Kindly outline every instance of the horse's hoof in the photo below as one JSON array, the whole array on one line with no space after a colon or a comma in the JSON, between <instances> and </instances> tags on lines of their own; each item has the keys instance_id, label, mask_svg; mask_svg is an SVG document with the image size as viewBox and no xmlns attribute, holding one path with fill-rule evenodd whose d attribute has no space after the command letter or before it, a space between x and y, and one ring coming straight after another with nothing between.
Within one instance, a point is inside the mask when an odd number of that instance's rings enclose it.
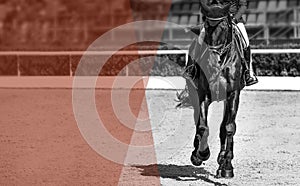
<instances>
[{"instance_id":1,"label":"horse's hoof","mask_svg":"<svg viewBox=\"0 0 300 186\"><path fill-rule=\"evenodd\" d=\"M226 170L218 169L216 172L216 178L224 178L229 179L234 177L234 175L233 170Z\"/></svg>"},{"instance_id":2,"label":"horse's hoof","mask_svg":"<svg viewBox=\"0 0 300 186\"><path fill-rule=\"evenodd\" d=\"M193 165L196 166L200 166L201 165L203 161L195 156L195 155L192 154L191 158L190 158Z\"/></svg>"},{"instance_id":3,"label":"horse's hoof","mask_svg":"<svg viewBox=\"0 0 300 186\"><path fill-rule=\"evenodd\" d=\"M207 149L202 152L199 152L200 158L202 161L207 161L210 157L210 150L208 146Z\"/></svg>"},{"instance_id":4,"label":"horse's hoof","mask_svg":"<svg viewBox=\"0 0 300 186\"><path fill-rule=\"evenodd\" d=\"M225 178L230 179L228 178L233 178L234 176L233 169L231 170L222 170L221 173L222 177Z\"/></svg>"}]
</instances>

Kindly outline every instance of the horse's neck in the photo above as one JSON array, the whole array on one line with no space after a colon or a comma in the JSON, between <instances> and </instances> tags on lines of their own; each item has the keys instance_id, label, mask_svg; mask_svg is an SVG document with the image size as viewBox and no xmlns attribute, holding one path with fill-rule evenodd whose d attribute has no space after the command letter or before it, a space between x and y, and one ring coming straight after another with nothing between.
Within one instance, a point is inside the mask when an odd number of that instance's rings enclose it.
<instances>
[{"instance_id":1,"label":"horse's neck","mask_svg":"<svg viewBox=\"0 0 300 186\"><path fill-rule=\"evenodd\" d=\"M239 32L231 30L230 38L228 39L226 44L225 47L227 47L226 51L222 57L222 61L221 68L222 69L234 62L232 59L233 56L236 56L236 54L240 56L240 58L244 58L243 49L244 47L242 41L242 36ZM232 29L236 29L234 28L232 27Z\"/></svg>"}]
</instances>

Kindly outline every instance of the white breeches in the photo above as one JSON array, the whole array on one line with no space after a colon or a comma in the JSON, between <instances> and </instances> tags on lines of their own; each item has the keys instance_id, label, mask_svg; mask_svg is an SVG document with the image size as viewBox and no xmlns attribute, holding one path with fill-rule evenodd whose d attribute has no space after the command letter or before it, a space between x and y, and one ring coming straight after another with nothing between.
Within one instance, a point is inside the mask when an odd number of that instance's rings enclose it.
<instances>
[{"instance_id":1,"label":"white breeches","mask_svg":"<svg viewBox=\"0 0 300 186\"><path fill-rule=\"evenodd\" d=\"M246 31L245 27L243 23L239 23L235 26L237 26L237 31L238 31L242 34L245 44L246 42L246 47L250 46L249 45L249 40L248 35Z\"/></svg>"}]
</instances>

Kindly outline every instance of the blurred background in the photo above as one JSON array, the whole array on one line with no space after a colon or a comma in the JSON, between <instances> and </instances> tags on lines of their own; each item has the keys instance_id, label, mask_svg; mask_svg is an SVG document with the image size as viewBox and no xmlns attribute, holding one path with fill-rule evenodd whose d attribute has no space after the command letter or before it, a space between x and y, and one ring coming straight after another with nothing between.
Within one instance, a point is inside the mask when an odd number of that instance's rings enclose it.
<instances>
[{"instance_id":1,"label":"blurred background","mask_svg":"<svg viewBox=\"0 0 300 186\"><path fill-rule=\"evenodd\" d=\"M81 55L70 55L67 51L85 51L92 42L106 32L120 25L134 21L143 20L166 20L185 27L202 24L199 0L113 0L77 0L73 1L65 0L0 0L0 75L18 76L41 75L71 76L76 68ZM244 18L247 22L246 26L252 48L259 49L284 49L299 48L300 44L300 0L248 0L248 9ZM254 54L254 67L257 74L261 76L300 76L300 53L284 53L272 54ZM151 71L150 75L179 75L181 70L177 67L184 65L184 56L179 56L173 67L162 55ZM166 28L163 35L162 41L168 43L174 42L182 47L187 47L191 41L191 38L187 38L184 32L175 28ZM129 63L124 56L119 56L111 66L101 75L117 75L125 65ZM24 55L23 51L45 51L44 55ZM48 56L46 51L64 51L67 53ZM142 49L149 50L158 47L147 44L142 44ZM130 72L123 75L143 75L143 73L134 72L134 66ZM20 54L10 54L9 51L20 51ZM110 50L105 45L99 50ZM120 63L124 65L112 65Z\"/></svg>"}]
</instances>

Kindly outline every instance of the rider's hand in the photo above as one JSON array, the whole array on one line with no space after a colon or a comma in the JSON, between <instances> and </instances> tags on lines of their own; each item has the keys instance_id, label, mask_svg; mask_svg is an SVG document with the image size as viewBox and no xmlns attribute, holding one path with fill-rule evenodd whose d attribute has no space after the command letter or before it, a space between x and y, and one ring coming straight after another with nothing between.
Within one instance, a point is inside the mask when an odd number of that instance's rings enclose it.
<instances>
[{"instance_id":1,"label":"rider's hand","mask_svg":"<svg viewBox=\"0 0 300 186\"><path fill-rule=\"evenodd\" d=\"M234 25L235 23L235 26L238 22L236 18L232 18L232 20L231 20Z\"/></svg>"}]
</instances>

